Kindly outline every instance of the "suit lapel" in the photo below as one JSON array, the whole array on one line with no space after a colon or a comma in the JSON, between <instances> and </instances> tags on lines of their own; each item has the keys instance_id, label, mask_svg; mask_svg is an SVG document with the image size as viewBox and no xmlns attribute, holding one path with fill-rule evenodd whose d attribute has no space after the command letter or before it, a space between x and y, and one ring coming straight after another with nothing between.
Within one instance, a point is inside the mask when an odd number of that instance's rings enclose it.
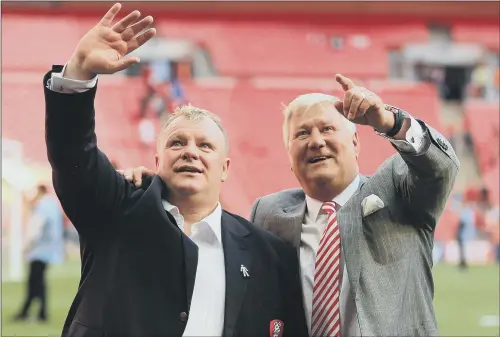
<instances>
[{"instance_id":1,"label":"suit lapel","mask_svg":"<svg viewBox=\"0 0 500 337\"><path fill-rule=\"evenodd\" d=\"M198 247L189 237L182 233L184 252L185 271L186 277L186 295L187 299L188 311L190 310L191 303L194 286L196 275L197 266L198 260Z\"/></svg>"},{"instance_id":2,"label":"suit lapel","mask_svg":"<svg viewBox=\"0 0 500 337\"><path fill-rule=\"evenodd\" d=\"M340 228L341 239L345 262L349 279L355 293L356 292L360 273L361 260L359 255L360 253L360 240L363 234L362 225L362 211L361 206L362 197L361 188L368 179L364 176L360 176L360 183L357 191L339 211L338 216L338 220Z\"/></svg>"},{"instance_id":3,"label":"suit lapel","mask_svg":"<svg viewBox=\"0 0 500 337\"><path fill-rule=\"evenodd\" d=\"M198 246L187 236L186 236L178 226L173 216L165 210L162 203L162 199L167 199L165 185L159 176L155 176L150 180L146 180L144 184L151 184L150 188L148 188L140 202L141 202L141 207L136 206L135 209L143 209L146 214L151 217L158 216L157 221L172 223L179 231L183 241L185 273L186 295L188 310L190 309L196 274L198 259ZM148 200L153 199L156 203L143 203L144 200ZM150 193L153 194L151 198L146 195Z\"/></svg>"},{"instance_id":4,"label":"suit lapel","mask_svg":"<svg viewBox=\"0 0 500 337\"><path fill-rule=\"evenodd\" d=\"M294 199L295 203L283 209L283 213L279 214L278 226L276 227L275 234L291 244L299 250L301 236L302 224L306 208L305 195L303 199Z\"/></svg>"},{"instance_id":5,"label":"suit lapel","mask_svg":"<svg viewBox=\"0 0 500 337\"><path fill-rule=\"evenodd\" d=\"M225 303L224 326L223 337L232 337L246 292L249 280L252 276L252 268L251 270L252 260L248 243L251 232L235 219L223 211L221 225L223 246L225 262L226 286ZM242 266L246 267L250 277L244 277L241 270Z\"/></svg>"}]
</instances>

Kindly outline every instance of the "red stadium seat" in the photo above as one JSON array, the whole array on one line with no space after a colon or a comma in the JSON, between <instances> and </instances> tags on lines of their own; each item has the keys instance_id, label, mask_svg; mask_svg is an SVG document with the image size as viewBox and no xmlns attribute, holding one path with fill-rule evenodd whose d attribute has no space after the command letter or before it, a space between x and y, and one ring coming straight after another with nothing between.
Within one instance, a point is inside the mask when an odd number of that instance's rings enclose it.
<instances>
[{"instance_id":1,"label":"red stadium seat","mask_svg":"<svg viewBox=\"0 0 500 337\"><path fill-rule=\"evenodd\" d=\"M483 180L485 185L489 191L490 192L491 200L494 204L498 205L500 202L500 192L499 188L500 184L500 166L497 162L497 165L492 168L487 172L483 175Z\"/></svg>"},{"instance_id":2,"label":"red stadium seat","mask_svg":"<svg viewBox=\"0 0 500 337\"><path fill-rule=\"evenodd\" d=\"M500 108L496 102L491 103L477 100L467 103L465 107L466 120L472 137L480 168L482 172L487 172L494 166L498 164L498 160L500 123Z\"/></svg>"},{"instance_id":3,"label":"red stadium seat","mask_svg":"<svg viewBox=\"0 0 500 337\"><path fill-rule=\"evenodd\" d=\"M500 31L499 33L498 25L483 25L457 24L452 27L451 33L453 41L468 43L481 44L487 48L495 51L499 51Z\"/></svg>"},{"instance_id":4,"label":"red stadium seat","mask_svg":"<svg viewBox=\"0 0 500 337\"><path fill-rule=\"evenodd\" d=\"M66 62L73 52L75 46L88 28L84 30L79 29L76 18L72 17L27 16L17 15L4 15L2 18L2 27L4 33L2 37L2 69L29 70L35 70L44 71L52 66L53 63L62 63ZM22 37L23 43L18 40Z\"/></svg>"}]
</instances>

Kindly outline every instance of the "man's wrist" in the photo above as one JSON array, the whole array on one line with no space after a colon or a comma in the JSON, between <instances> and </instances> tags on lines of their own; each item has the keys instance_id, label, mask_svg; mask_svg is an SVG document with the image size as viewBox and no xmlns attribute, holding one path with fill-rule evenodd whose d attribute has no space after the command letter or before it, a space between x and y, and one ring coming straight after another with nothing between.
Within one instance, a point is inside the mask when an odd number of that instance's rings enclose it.
<instances>
[{"instance_id":1,"label":"man's wrist","mask_svg":"<svg viewBox=\"0 0 500 337\"><path fill-rule=\"evenodd\" d=\"M93 79L94 75L82 69L81 63L74 59L70 59L66 66L63 75L62 73L62 77L69 79L77 80L82 81L87 81Z\"/></svg>"},{"instance_id":2,"label":"man's wrist","mask_svg":"<svg viewBox=\"0 0 500 337\"><path fill-rule=\"evenodd\" d=\"M385 109L379 114L382 116L381 121L378 125L374 126L374 128L377 132L385 134L394 128L396 121L396 119L394 113Z\"/></svg>"},{"instance_id":3,"label":"man's wrist","mask_svg":"<svg viewBox=\"0 0 500 337\"><path fill-rule=\"evenodd\" d=\"M376 130L380 133L382 133L389 137L393 137L397 135L401 130L403 128L405 116L404 112L400 109L391 105L385 104L384 109L391 118L389 123L388 121L384 128L384 131Z\"/></svg>"}]
</instances>

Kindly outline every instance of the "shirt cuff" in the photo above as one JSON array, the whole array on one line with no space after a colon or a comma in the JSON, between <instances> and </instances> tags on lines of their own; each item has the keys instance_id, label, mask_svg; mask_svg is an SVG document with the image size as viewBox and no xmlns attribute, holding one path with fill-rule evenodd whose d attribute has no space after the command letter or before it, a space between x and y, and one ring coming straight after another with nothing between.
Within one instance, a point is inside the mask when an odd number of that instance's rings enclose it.
<instances>
[{"instance_id":1,"label":"shirt cuff","mask_svg":"<svg viewBox=\"0 0 500 337\"><path fill-rule=\"evenodd\" d=\"M47 88L51 90L56 92L69 94L76 93L81 93L86 91L96 86L98 76L95 76L93 79L84 81L80 80L71 79L63 77L63 75L65 72L67 64L66 64L63 69L60 73L53 72L50 79L47 82Z\"/></svg>"},{"instance_id":2,"label":"shirt cuff","mask_svg":"<svg viewBox=\"0 0 500 337\"><path fill-rule=\"evenodd\" d=\"M419 122L412 117L408 116L410 123L410 127L407 131L405 136L405 140L397 140L387 136L383 133L375 132L379 135L390 140L393 145L402 152L419 154L425 147L425 133L422 127Z\"/></svg>"}]
</instances>

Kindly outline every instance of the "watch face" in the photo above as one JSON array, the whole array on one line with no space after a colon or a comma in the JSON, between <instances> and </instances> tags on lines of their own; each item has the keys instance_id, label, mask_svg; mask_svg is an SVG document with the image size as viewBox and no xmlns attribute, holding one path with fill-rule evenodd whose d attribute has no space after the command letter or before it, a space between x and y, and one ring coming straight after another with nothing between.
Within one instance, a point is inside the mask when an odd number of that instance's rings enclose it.
<instances>
[{"instance_id":1,"label":"watch face","mask_svg":"<svg viewBox=\"0 0 500 337\"><path fill-rule=\"evenodd\" d=\"M385 110L393 112L395 114L401 111L402 110L398 108L391 105L385 104Z\"/></svg>"},{"instance_id":2,"label":"watch face","mask_svg":"<svg viewBox=\"0 0 500 337\"><path fill-rule=\"evenodd\" d=\"M389 111L395 114L396 115L400 115L402 119L410 119L410 115L405 111L401 109L391 105L385 104L385 110Z\"/></svg>"}]
</instances>

